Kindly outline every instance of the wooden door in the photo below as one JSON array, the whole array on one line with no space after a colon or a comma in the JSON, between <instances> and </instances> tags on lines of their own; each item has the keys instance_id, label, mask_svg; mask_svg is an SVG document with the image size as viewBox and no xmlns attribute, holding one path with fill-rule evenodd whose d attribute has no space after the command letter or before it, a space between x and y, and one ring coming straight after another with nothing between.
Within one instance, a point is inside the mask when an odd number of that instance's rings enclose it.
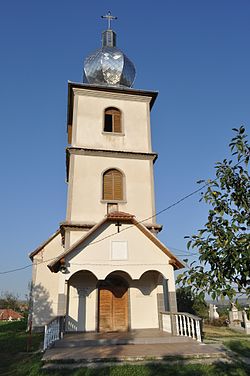
<instances>
[{"instance_id":1,"label":"wooden door","mask_svg":"<svg viewBox=\"0 0 250 376\"><path fill-rule=\"evenodd\" d=\"M112 291L102 288L99 291L99 331L103 332L108 331L112 331L113 327L112 312Z\"/></svg>"},{"instance_id":2,"label":"wooden door","mask_svg":"<svg viewBox=\"0 0 250 376\"><path fill-rule=\"evenodd\" d=\"M99 288L99 332L118 331L128 331L128 297L127 288L115 286L111 288Z\"/></svg>"}]
</instances>

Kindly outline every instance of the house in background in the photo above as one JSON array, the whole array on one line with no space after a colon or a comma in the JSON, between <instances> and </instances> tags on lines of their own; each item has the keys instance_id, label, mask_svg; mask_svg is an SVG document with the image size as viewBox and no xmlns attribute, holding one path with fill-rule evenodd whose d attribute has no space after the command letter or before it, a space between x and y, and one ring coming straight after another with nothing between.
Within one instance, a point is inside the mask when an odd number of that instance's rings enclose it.
<instances>
[{"instance_id":1,"label":"house in background","mask_svg":"<svg viewBox=\"0 0 250 376\"><path fill-rule=\"evenodd\" d=\"M112 16L108 14L109 27L102 35L102 47L87 57L84 63L84 83L68 83L68 146L66 150L66 157L68 190L66 219L49 239L29 255L33 263L33 306L32 321L34 330L41 329L54 316L65 316L65 330L77 332L82 331L127 331L131 329L161 328L160 311L177 311L176 304L174 270L184 267L183 263L156 237L162 226L156 223L153 167L158 155L152 151L151 140L150 113L157 96L157 92L134 89L135 67L123 52L116 47L116 35L109 25Z\"/></svg>"},{"instance_id":2,"label":"house in background","mask_svg":"<svg viewBox=\"0 0 250 376\"><path fill-rule=\"evenodd\" d=\"M0 309L0 321L19 321L25 317L20 314L20 313L13 311L15 310L9 309Z\"/></svg>"}]
</instances>

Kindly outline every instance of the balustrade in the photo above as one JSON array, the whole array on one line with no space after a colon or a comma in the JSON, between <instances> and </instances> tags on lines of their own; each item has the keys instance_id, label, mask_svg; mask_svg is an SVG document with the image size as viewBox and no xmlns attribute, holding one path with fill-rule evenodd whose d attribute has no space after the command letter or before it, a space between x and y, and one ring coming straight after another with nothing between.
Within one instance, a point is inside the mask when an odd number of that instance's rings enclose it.
<instances>
[{"instance_id":1,"label":"balustrade","mask_svg":"<svg viewBox=\"0 0 250 376\"><path fill-rule=\"evenodd\" d=\"M45 326L44 337L44 341L43 350L45 350L49 347L56 341L62 338L63 337L64 321L64 316L57 316L49 321Z\"/></svg>"},{"instance_id":2,"label":"balustrade","mask_svg":"<svg viewBox=\"0 0 250 376\"><path fill-rule=\"evenodd\" d=\"M192 338L197 341L202 343L202 336L201 338L202 330L202 319L196 316L189 314L190 313L178 312L174 313L170 312L162 312L162 330L178 336L184 336Z\"/></svg>"}]
</instances>

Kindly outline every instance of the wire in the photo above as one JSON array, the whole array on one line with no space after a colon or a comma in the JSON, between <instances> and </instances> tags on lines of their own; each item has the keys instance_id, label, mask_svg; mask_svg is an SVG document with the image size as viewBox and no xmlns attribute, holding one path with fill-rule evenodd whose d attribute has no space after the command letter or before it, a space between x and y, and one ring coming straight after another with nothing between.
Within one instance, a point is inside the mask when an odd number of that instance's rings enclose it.
<instances>
[{"instance_id":1,"label":"wire","mask_svg":"<svg viewBox=\"0 0 250 376\"><path fill-rule=\"evenodd\" d=\"M26 269L32 266L32 264L28 264L30 265L27 265L23 267L18 268L9 270L7 271L0 272L0 274L6 274L19 271Z\"/></svg>"},{"instance_id":2,"label":"wire","mask_svg":"<svg viewBox=\"0 0 250 376\"><path fill-rule=\"evenodd\" d=\"M172 204L163 209L151 216L138 222L138 224L142 223L159 215L169 210L175 206L176 206L185 200L199 192L209 185L213 182L219 179L219 177L216 178L206 183L201 187L186 195ZM30 264L23 267L18 268L5 271L0 271L0 275L7 274L23 270L28 268L32 266L32 264ZM117 235L117 231L93 242L89 243L89 245L93 245L113 236ZM57 255L57 257L47 260L42 261L36 264L48 263L47 262L55 260L59 257ZM120 230L119 233L120 233L129 229L133 227L135 225L131 225L127 227ZM235 167L246 160L248 158L246 157L238 162L235 166ZM187 256L197 255L199 253L186 253ZM177 249L176 250L183 252L185 252L181 250ZM177 255L180 256L185 256L185 254L181 255Z\"/></svg>"},{"instance_id":3,"label":"wire","mask_svg":"<svg viewBox=\"0 0 250 376\"><path fill-rule=\"evenodd\" d=\"M138 221L138 224L142 223L157 216L158 215L168 210L177 205L185 200L203 189L209 184L207 182L205 185L198 189L194 191L175 202L152 216L140 221ZM28 268L32 266L32 264L30 264L23 267L18 268L5 271L0 271L0 275L7 274L23 270ZM89 244L89 245L93 245L98 243L106 239L114 236L118 234L115 232L90 243ZM57 259L57 257L54 258L49 260L45 260L38 263L36 264L48 263L46 262L52 261ZM120 230L120 233L129 229L133 227L135 225L131 225L127 227Z\"/></svg>"}]
</instances>

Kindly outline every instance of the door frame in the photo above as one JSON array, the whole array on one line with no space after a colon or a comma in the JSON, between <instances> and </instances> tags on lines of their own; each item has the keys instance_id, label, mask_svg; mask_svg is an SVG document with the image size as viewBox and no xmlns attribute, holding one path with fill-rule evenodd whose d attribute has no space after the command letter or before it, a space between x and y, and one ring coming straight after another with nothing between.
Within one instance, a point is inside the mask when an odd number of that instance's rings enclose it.
<instances>
[{"instance_id":1,"label":"door frame","mask_svg":"<svg viewBox=\"0 0 250 376\"><path fill-rule=\"evenodd\" d=\"M125 288L126 288L127 300L127 331L131 330L130 329L130 312L131 314L130 305L130 287L128 281L123 277L117 274L113 273L112 274L105 278L105 280L99 280L97 284L97 322L96 329L97 327L97 332L100 332L100 291L101 289L105 289L110 290L114 285L114 280L120 280Z\"/></svg>"}]
</instances>

